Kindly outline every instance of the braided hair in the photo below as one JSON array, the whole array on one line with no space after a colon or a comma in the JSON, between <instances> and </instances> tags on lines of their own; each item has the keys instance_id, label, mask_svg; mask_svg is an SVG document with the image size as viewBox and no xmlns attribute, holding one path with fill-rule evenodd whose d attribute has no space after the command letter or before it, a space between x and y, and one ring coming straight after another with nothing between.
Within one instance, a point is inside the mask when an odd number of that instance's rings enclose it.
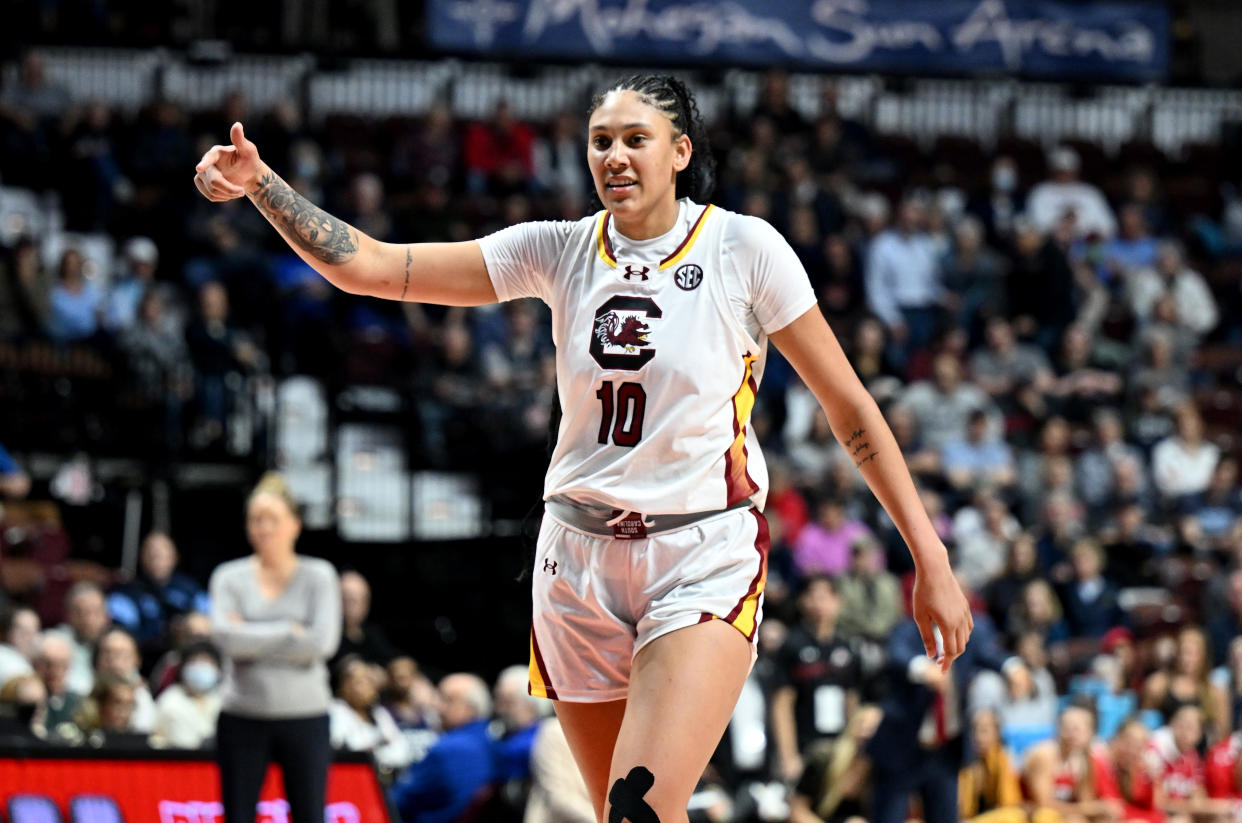
<instances>
[{"instance_id":1,"label":"braided hair","mask_svg":"<svg viewBox=\"0 0 1242 823\"><path fill-rule=\"evenodd\" d=\"M675 138L685 133L690 139L693 149L689 165L677 174L675 197L687 197L699 203L708 202L715 184L715 162L702 118L693 94L682 80L671 75L651 74L638 74L622 78L608 85L593 97L587 113L588 117L602 104L606 96L614 92L632 91L644 102L662 112L671 122Z\"/></svg>"}]
</instances>

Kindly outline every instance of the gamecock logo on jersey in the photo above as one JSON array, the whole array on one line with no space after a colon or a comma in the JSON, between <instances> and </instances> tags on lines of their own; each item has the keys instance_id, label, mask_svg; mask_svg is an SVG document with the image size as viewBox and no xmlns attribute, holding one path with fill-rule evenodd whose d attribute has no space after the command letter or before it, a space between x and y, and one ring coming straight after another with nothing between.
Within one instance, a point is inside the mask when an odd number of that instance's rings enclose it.
<instances>
[{"instance_id":1,"label":"gamecock logo on jersey","mask_svg":"<svg viewBox=\"0 0 1242 823\"><path fill-rule=\"evenodd\" d=\"M662 317L662 312L652 299L644 297L615 296L611 298L598 308L594 316L590 347L590 354L602 368L613 370L639 370L655 356L656 349L651 347L649 336L652 331L649 321Z\"/></svg>"}]
</instances>

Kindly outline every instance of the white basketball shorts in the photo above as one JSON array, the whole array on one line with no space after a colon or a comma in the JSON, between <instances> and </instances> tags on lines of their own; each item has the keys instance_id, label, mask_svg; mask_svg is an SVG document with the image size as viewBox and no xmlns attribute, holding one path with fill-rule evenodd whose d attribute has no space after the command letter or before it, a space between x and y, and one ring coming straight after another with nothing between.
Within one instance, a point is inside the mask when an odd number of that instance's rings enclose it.
<instances>
[{"instance_id":1,"label":"white basketball shorts","mask_svg":"<svg viewBox=\"0 0 1242 823\"><path fill-rule=\"evenodd\" d=\"M541 524L533 573L533 617L530 641L529 690L532 695L573 702L603 702L626 698L632 660L646 644L675 630L717 618L730 623L750 641L753 664L767 570L769 542L767 520L754 508L737 508L713 515L678 530L630 540L599 536L574 529L546 512Z\"/></svg>"}]
</instances>

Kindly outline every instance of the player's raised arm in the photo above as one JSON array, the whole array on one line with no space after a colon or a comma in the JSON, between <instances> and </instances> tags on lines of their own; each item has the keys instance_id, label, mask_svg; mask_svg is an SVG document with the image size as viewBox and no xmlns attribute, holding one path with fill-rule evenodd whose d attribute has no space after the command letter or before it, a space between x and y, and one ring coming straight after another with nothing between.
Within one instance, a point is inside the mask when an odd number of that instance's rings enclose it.
<instances>
[{"instance_id":1,"label":"player's raised arm","mask_svg":"<svg viewBox=\"0 0 1242 823\"><path fill-rule=\"evenodd\" d=\"M234 123L230 131L231 146L214 145L196 166L195 184L204 197L216 203L247 196L301 258L334 285L347 292L389 299L463 306L493 303L498 301L477 242L394 244L377 241L306 200L260 159L256 145L245 137L241 123Z\"/></svg>"}]
</instances>

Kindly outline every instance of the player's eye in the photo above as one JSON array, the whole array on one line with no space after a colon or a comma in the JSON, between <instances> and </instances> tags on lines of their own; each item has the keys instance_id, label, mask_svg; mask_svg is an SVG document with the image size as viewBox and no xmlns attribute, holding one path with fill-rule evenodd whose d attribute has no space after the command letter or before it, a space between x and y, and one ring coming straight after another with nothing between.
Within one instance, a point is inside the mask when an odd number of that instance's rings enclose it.
<instances>
[{"instance_id":1,"label":"player's eye","mask_svg":"<svg viewBox=\"0 0 1242 823\"><path fill-rule=\"evenodd\" d=\"M602 150L608 148L610 144L610 140L606 137L598 136L591 141L594 148Z\"/></svg>"},{"instance_id":2,"label":"player's eye","mask_svg":"<svg viewBox=\"0 0 1242 823\"><path fill-rule=\"evenodd\" d=\"M640 145L648 140L646 135L637 134L630 137L629 141L631 145Z\"/></svg>"}]
</instances>

